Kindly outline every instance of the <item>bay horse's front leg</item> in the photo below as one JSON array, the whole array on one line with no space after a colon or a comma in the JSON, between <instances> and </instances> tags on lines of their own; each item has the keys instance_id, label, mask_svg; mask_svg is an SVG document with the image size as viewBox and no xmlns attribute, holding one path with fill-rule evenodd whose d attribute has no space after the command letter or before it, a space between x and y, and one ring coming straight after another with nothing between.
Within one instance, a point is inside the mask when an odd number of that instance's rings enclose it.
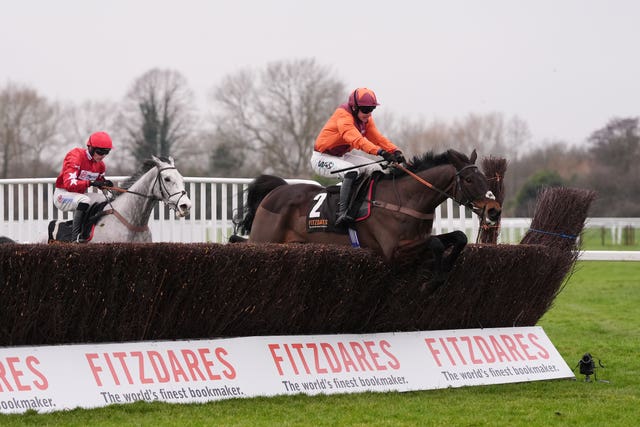
<instances>
[{"instance_id":1,"label":"bay horse's front leg","mask_svg":"<svg viewBox=\"0 0 640 427\"><path fill-rule=\"evenodd\" d=\"M442 270L449 273L452 269L455 262L466 245L468 240L466 234L459 230L457 230L452 232L439 235L437 237L443 245L443 253L449 248L451 248L450 253L442 259Z\"/></svg>"},{"instance_id":2,"label":"bay horse's front leg","mask_svg":"<svg viewBox=\"0 0 640 427\"><path fill-rule=\"evenodd\" d=\"M430 253L433 257L433 264L432 269L435 277L438 277L442 271L442 261L445 247L440 239L435 236L429 236L423 239L407 241L400 241L394 252L392 263L399 265L409 265L418 262L424 262L425 257Z\"/></svg>"},{"instance_id":3,"label":"bay horse's front leg","mask_svg":"<svg viewBox=\"0 0 640 427\"><path fill-rule=\"evenodd\" d=\"M418 262L423 263L428 255L432 256L431 270L433 274L433 282L439 285L445 282L449 273L452 269L455 262L466 245L467 241L466 235L461 231L456 231L436 236L429 236L422 240L401 241L395 249L392 261L396 266L407 267ZM446 250L451 250L448 254Z\"/></svg>"}]
</instances>

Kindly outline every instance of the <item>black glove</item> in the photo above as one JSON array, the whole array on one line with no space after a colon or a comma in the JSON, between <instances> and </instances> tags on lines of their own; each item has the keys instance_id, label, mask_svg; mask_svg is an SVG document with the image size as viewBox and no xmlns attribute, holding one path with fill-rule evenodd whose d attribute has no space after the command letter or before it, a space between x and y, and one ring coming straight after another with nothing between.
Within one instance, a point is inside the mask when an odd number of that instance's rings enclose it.
<instances>
[{"instance_id":1,"label":"black glove","mask_svg":"<svg viewBox=\"0 0 640 427\"><path fill-rule=\"evenodd\" d=\"M380 149L377 154L382 157L383 157L384 160L388 162L392 162L395 161L393 154L390 153L382 149Z\"/></svg>"},{"instance_id":2,"label":"black glove","mask_svg":"<svg viewBox=\"0 0 640 427\"><path fill-rule=\"evenodd\" d=\"M101 181L95 180L97 181L91 181L90 186L97 187L95 188L109 187L113 187L113 182L109 180L105 180Z\"/></svg>"},{"instance_id":3,"label":"black glove","mask_svg":"<svg viewBox=\"0 0 640 427\"><path fill-rule=\"evenodd\" d=\"M400 150L397 150L391 154L393 155L395 162L396 162L400 164L402 163L406 163L406 160L403 154Z\"/></svg>"}]
</instances>

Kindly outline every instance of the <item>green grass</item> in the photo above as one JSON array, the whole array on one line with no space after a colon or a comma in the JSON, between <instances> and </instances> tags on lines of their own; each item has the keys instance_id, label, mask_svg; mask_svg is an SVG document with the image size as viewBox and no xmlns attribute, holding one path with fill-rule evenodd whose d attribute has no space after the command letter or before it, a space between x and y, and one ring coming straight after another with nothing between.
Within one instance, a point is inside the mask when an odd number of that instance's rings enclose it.
<instances>
[{"instance_id":1,"label":"green grass","mask_svg":"<svg viewBox=\"0 0 640 427\"><path fill-rule=\"evenodd\" d=\"M370 393L310 397L302 395L229 400L200 404L176 405L160 403L140 403L89 410L76 410L48 414L0 415L0 425L92 425L197 426L201 425L250 426L519 426L637 426L640 403L640 263L582 261L556 300L554 306L539 323L572 369L585 352L590 352L607 367L598 371L598 377L610 382L584 382L580 376L577 381L562 380L449 389L406 393Z\"/></svg>"},{"instance_id":2,"label":"green grass","mask_svg":"<svg viewBox=\"0 0 640 427\"><path fill-rule=\"evenodd\" d=\"M625 251L640 251L640 229L625 230L619 243L614 243L610 228L585 228L580 237L580 248L583 250L602 250ZM501 238L503 243L509 243L516 244L520 242L528 230L510 229L512 230L501 229ZM474 236L471 230L466 230L468 236L473 236L470 241L474 241Z\"/></svg>"},{"instance_id":3,"label":"green grass","mask_svg":"<svg viewBox=\"0 0 640 427\"><path fill-rule=\"evenodd\" d=\"M624 230L625 234L622 235L621 243L616 244L613 240L610 229L606 228L586 228L581 235L581 241L582 245L581 249L586 250L593 250L636 251L640 250L640 229L628 230Z\"/></svg>"}]
</instances>

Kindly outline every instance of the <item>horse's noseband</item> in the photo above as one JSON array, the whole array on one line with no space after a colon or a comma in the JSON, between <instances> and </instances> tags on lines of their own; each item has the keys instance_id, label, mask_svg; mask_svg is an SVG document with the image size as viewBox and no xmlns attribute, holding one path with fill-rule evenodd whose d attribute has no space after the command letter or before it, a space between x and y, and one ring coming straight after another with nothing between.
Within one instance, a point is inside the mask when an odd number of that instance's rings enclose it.
<instances>
[{"instance_id":1,"label":"horse's noseband","mask_svg":"<svg viewBox=\"0 0 640 427\"><path fill-rule=\"evenodd\" d=\"M156 181L158 184L161 197L156 199L165 202L169 208L179 212L179 208L178 208L180 200L187 194L185 189L174 193L169 193L165 185L163 180L161 179L163 171L177 168L174 166L166 166L168 167L158 168L158 173L156 177ZM180 194L177 201L174 202L170 200L174 196Z\"/></svg>"},{"instance_id":2,"label":"horse's noseband","mask_svg":"<svg viewBox=\"0 0 640 427\"><path fill-rule=\"evenodd\" d=\"M475 164L469 164L456 171L455 178L455 183L453 183L444 191L438 188L401 165L395 166L424 185L448 198L450 198L460 205L468 207L470 209L483 219L484 215L486 204L479 206L476 205L475 200L482 198L469 194L469 191L461 184L461 173L468 169L479 169ZM484 200L493 200L495 203L495 197L491 191L487 191L484 195ZM449 191L450 188L454 191Z\"/></svg>"},{"instance_id":3,"label":"horse's noseband","mask_svg":"<svg viewBox=\"0 0 640 427\"><path fill-rule=\"evenodd\" d=\"M456 172L456 183L457 189L456 193L461 195L464 197L459 200L454 199L460 204L465 206L475 211L475 210L479 209L474 205L474 196L469 194L467 190L462 186L461 179L461 173L468 169L478 169L478 165L471 164L465 166Z\"/></svg>"},{"instance_id":4,"label":"horse's noseband","mask_svg":"<svg viewBox=\"0 0 640 427\"><path fill-rule=\"evenodd\" d=\"M487 203L482 203L480 207L474 202L482 197L473 196L462 186L461 179L461 172L467 169L473 168L477 170L479 168L475 165L467 165L456 172L456 181L457 189L456 194L462 195L463 199L457 202L467 207L474 212L484 221L485 211L487 207ZM495 201L496 198L492 191L488 190L483 196L485 200Z\"/></svg>"}]
</instances>

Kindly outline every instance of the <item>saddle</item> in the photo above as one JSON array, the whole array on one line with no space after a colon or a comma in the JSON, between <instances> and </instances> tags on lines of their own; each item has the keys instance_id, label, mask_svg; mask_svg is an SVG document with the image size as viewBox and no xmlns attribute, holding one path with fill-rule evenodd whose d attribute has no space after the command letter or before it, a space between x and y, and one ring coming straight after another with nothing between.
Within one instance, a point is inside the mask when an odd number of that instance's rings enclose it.
<instances>
[{"instance_id":1,"label":"saddle","mask_svg":"<svg viewBox=\"0 0 640 427\"><path fill-rule=\"evenodd\" d=\"M104 201L105 202L95 203L91 205L83 217L81 234L80 238L90 242L93 235L93 229L100 218L107 214L103 209L108 202ZM48 241L72 242L72 230L73 220L53 220L49 222L48 229Z\"/></svg>"},{"instance_id":2,"label":"saddle","mask_svg":"<svg viewBox=\"0 0 640 427\"><path fill-rule=\"evenodd\" d=\"M306 217L307 233L320 232L331 232L341 234L347 234L349 230L345 227L336 227L335 222L337 214L340 191L340 185L333 185L325 188L316 195L312 200ZM348 205L348 212L350 217L355 218L354 222L358 222L363 221L369 217L371 212L371 205L369 201L374 197L375 184L382 174L376 172L372 175L363 175L358 177L354 183L354 187Z\"/></svg>"}]
</instances>

